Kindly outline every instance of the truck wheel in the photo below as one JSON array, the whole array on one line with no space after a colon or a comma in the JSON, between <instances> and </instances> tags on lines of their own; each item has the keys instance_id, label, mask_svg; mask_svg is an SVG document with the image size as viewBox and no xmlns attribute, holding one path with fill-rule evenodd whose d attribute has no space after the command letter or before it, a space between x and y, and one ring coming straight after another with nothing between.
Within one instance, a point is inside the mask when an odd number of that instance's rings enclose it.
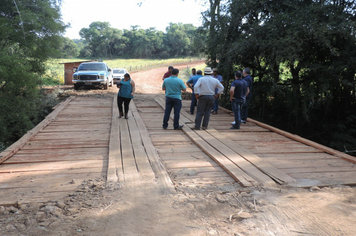
<instances>
[{"instance_id":1,"label":"truck wheel","mask_svg":"<svg viewBox=\"0 0 356 236\"><path fill-rule=\"evenodd\" d=\"M104 90L107 90L108 88L108 80L107 83L103 85Z\"/></svg>"},{"instance_id":2,"label":"truck wheel","mask_svg":"<svg viewBox=\"0 0 356 236\"><path fill-rule=\"evenodd\" d=\"M79 89L79 86L76 84L74 84L74 89L77 90Z\"/></svg>"}]
</instances>

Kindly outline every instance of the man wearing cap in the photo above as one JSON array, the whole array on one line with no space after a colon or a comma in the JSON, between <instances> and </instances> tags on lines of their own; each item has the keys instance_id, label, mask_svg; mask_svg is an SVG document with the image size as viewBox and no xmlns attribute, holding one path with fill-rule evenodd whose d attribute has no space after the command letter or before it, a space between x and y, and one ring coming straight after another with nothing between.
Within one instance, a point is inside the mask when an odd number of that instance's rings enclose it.
<instances>
[{"instance_id":1,"label":"man wearing cap","mask_svg":"<svg viewBox=\"0 0 356 236\"><path fill-rule=\"evenodd\" d=\"M190 108L190 114L194 114L195 106L197 102L194 91L194 87L197 82L202 77L202 71L200 70L198 70L196 75L190 78L186 83L188 87L192 89L191 105Z\"/></svg>"},{"instance_id":2,"label":"man wearing cap","mask_svg":"<svg viewBox=\"0 0 356 236\"><path fill-rule=\"evenodd\" d=\"M195 121L195 126L193 129L199 130L201 125L202 120L203 118L202 128L203 130L207 129L209 121L212 108L214 104L214 100L218 95L223 93L224 88L222 84L216 79L212 77L212 71L210 67L206 67L204 71L204 76L199 79L195 85L194 88L195 95L198 101L197 111ZM217 88L217 94L214 93Z\"/></svg>"},{"instance_id":3,"label":"man wearing cap","mask_svg":"<svg viewBox=\"0 0 356 236\"><path fill-rule=\"evenodd\" d=\"M174 68L172 71L172 75L163 81L162 90L165 90L166 100L165 112L163 120L163 129L167 129L170 116L173 107L174 111L174 121L173 125L175 130L181 130L183 126L184 125L179 125L180 112L182 105L181 91L186 92L186 87L184 84L183 80L177 77L179 73L178 69Z\"/></svg>"},{"instance_id":4,"label":"man wearing cap","mask_svg":"<svg viewBox=\"0 0 356 236\"><path fill-rule=\"evenodd\" d=\"M223 78L222 76L218 74L218 70L219 69L215 68L213 70L213 77L219 81L221 83L223 82ZM212 113L214 114L217 114L218 110L219 102L219 96L217 96L214 101L213 109ZM217 90L215 90L215 94L217 94Z\"/></svg>"},{"instance_id":5,"label":"man wearing cap","mask_svg":"<svg viewBox=\"0 0 356 236\"><path fill-rule=\"evenodd\" d=\"M162 79L163 80L164 80L172 75L173 66L169 66L168 69L168 70L164 75Z\"/></svg>"}]
</instances>

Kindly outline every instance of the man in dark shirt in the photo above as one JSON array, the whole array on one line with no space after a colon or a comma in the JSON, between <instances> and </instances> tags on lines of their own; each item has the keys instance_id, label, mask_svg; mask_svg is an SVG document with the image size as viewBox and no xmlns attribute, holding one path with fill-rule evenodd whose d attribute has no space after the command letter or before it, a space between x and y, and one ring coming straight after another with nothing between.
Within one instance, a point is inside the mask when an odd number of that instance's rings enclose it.
<instances>
[{"instance_id":1,"label":"man in dark shirt","mask_svg":"<svg viewBox=\"0 0 356 236\"><path fill-rule=\"evenodd\" d=\"M173 66L169 66L168 69L168 70L164 75L162 79L163 80L171 76L172 74Z\"/></svg>"},{"instance_id":2,"label":"man in dark shirt","mask_svg":"<svg viewBox=\"0 0 356 236\"><path fill-rule=\"evenodd\" d=\"M249 68L245 68L243 71L243 79L246 83L249 90L249 93L246 97L246 102L243 104L241 112L241 121L242 123L246 123L246 120L248 116L248 107L250 102L252 98L252 92L253 80L250 75L250 73L251 73Z\"/></svg>"},{"instance_id":3,"label":"man in dark shirt","mask_svg":"<svg viewBox=\"0 0 356 236\"><path fill-rule=\"evenodd\" d=\"M237 71L235 74L235 80L232 82L230 92L230 99L235 120L235 122L230 129L240 129L241 119L241 108L244 103L245 103L246 97L249 93L249 90L246 83L242 78L241 72Z\"/></svg>"}]
</instances>

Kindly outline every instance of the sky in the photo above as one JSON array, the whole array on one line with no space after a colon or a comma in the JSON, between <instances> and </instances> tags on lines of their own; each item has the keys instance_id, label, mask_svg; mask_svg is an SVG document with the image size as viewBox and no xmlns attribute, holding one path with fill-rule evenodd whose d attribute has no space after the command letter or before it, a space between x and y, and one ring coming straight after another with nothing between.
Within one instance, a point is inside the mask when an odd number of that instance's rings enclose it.
<instances>
[{"instance_id":1,"label":"sky","mask_svg":"<svg viewBox=\"0 0 356 236\"><path fill-rule=\"evenodd\" d=\"M62 6L61 10L62 16L62 21L66 24L70 23L71 25L63 36L73 39L80 39L79 32L82 28L88 28L91 23L96 21L109 22L111 27L116 28L121 30L126 29L130 30L132 26L139 25L141 29L147 29L154 26L157 30L165 32L165 28L169 25L170 22L175 23L192 24L197 27L201 25L201 12L206 10L200 0L128 0L62 0ZM142 2L141 7L137 4Z\"/></svg>"}]
</instances>

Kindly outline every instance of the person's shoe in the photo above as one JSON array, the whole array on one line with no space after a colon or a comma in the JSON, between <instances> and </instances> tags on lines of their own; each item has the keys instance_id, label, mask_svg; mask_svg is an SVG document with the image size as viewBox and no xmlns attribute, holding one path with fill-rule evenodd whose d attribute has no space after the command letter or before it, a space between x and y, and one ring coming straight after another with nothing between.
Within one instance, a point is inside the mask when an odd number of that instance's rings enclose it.
<instances>
[{"instance_id":1,"label":"person's shoe","mask_svg":"<svg viewBox=\"0 0 356 236\"><path fill-rule=\"evenodd\" d=\"M246 121L245 120L241 120L241 124L242 123L246 124Z\"/></svg>"},{"instance_id":2,"label":"person's shoe","mask_svg":"<svg viewBox=\"0 0 356 236\"><path fill-rule=\"evenodd\" d=\"M231 129L241 129L233 126L231 127L229 128Z\"/></svg>"},{"instance_id":3,"label":"person's shoe","mask_svg":"<svg viewBox=\"0 0 356 236\"><path fill-rule=\"evenodd\" d=\"M230 125L235 125L236 122L234 121L230 123L232 124Z\"/></svg>"},{"instance_id":4,"label":"person's shoe","mask_svg":"<svg viewBox=\"0 0 356 236\"><path fill-rule=\"evenodd\" d=\"M193 126L195 127L190 128L193 130L200 130L200 128Z\"/></svg>"},{"instance_id":5,"label":"person's shoe","mask_svg":"<svg viewBox=\"0 0 356 236\"><path fill-rule=\"evenodd\" d=\"M121 118L123 115L124 114L120 112L118 118Z\"/></svg>"},{"instance_id":6,"label":"person's shoe","mask_svg":"<svg viewBox=\"0 0 356 236\"><path fill-rule=\"evenodd\" d=\"M163 126L161 127L165 130L168 128Z\"/></svg>"},{"instance_id":7,"label":"person's shoe","mask_svg":"<svg viewBox=\"0 0 356 236\"><path fill-rule=\"evenodd\" d=\"M202 127L202 130L206 130L208 128L206 127Z\"/></svg>"},{"instance_id":8,"label":"person's shoe","mask_svg":"<svg viewBox=\"0 0 356 236\"><path fill-rule=\"evenodd\" d=\"M212 113L213 115L218 114L217 111L213 111Z\"/></svg>"},{"instance_id":9,"label":"person's shoe","mask_svg":"<svg viewBox=\"0 0 356 236\"><path fill-rule=\"evenodd\" d=\"M182 129L184 125L180 125L176 128L173 129L175 130L182 130Z\"/></svg>"},{"instance_id":10,"label":"person's shoe","mask_svg":"<svg viewBox=\"0 0 356 236\"><path fill-rule=\"evenodd\" d=\"M129 119L128 115L125 115L125 119Z\"/></svg>"},{"instance_id":11,"label":"person's shoe","mask_svg":"<svg viewBox=\"0 0 356 236\"><path fill-rule=\"evenodd\" d=\"M194 113L189 113L192 115L194 115Z\"/></svg>"}]
</instances>

